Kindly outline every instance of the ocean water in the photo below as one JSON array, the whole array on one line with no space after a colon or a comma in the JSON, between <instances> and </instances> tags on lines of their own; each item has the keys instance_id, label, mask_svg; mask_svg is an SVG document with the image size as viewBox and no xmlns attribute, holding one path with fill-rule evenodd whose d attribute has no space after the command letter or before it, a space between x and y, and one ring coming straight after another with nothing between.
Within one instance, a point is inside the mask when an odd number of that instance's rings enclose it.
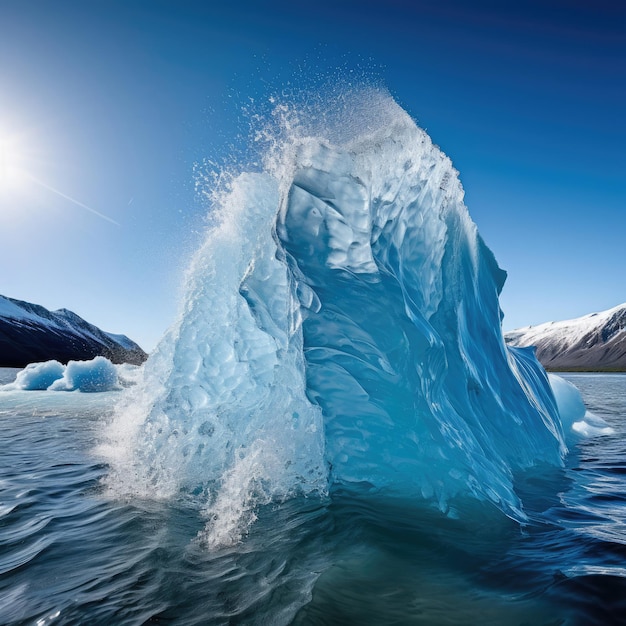
<instances>
[{"instance_id":1,"label":"ocean water","mask_svg":"<svg viewBox=\"0 0 626 626\"><path fill-rule=\"evenodd\" d=\"M626 618L626 374L572 374L564 376L581 390L586 406L612 426L615 433L579 441L566 457L566 466L516 477L529 521L521 525L495 508L476 502L474 514L465 519L451 519L436 511L347 494L324 497L300 497L260 505L246 535L232 545L210 547L201 539L206 520L189 493L165 501L111 498L103 482L109 467L96 453L111 416L117 392L95 394L48 392L3 392L0 401L0 624L163 624L190 625L219 624L621 624ZM10 382L16 370L0 370L1 382Z\"/></svg>"}]
</instances>

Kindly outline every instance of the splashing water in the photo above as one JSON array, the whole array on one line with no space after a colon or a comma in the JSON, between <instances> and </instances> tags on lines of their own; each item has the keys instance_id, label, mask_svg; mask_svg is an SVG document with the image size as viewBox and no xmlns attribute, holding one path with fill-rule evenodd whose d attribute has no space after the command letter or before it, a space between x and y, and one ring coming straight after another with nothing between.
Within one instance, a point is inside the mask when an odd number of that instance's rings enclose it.
<instances>
[{"instance_id":1,"label":"splashing water","mask_svg":"<svg viewBox=\"0 0 626 626\"><path fill-rule=\"evenodd\" d=\"M323 101L293 105L275 101L269 123L258 123L254 137L262 157L260 170L220 176L221 184L210 191L214 224L188 270L182 314L145 365L141 384L127 391L109 428L106 451L113 469L106 481L113 494L157 498L185 495L199 501L208 521L201 539L212 547L238 542L254 520L259 503L313 493L338 497L343 491L423 504L452 517L463 516L465 501L487 502L515 520L525 520L523 504L513 485L517 473L540 464L561 465L567 449L561 420L546 374L529 351L507 348L502 337L498 296L506 276L478 234L463 203L463 190L450 161L384 90L365 88L339 92Z\"/></svg>"}]
</instances>

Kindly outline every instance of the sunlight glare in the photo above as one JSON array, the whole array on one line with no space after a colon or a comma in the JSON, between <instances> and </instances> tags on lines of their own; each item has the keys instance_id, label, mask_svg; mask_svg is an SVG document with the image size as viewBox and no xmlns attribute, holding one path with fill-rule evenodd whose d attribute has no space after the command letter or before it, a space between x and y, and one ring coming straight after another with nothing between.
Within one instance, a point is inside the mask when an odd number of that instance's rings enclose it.
<instances>
[{"instance_id":1,"label":"sunlight glare","mask_svg":"<svg viewBox=\"0 0 626 626\"><path fill-rule=\"evenodd\" d=\"M17 192L21 196L29 189L35 186L44 189L85 210L115 225L119 226L118 222L93 208L36 177L31 170L32 160L27 158L24 144L17 136L4 134L0 131L0 199L6 200L0 204L0 209L10 209L15 202Z\"/></svg>"},{"instance_id":2,"label":"sunlight glare","mask_svg":"<svg viewBox=\"0 0 626 626\"><path fill-rule=\"evenodd\" d=\"M14 191L25 184L26 177L24 167L24 151L17 137L0 133L0 191Z\"/></svg>"}]
</instances>

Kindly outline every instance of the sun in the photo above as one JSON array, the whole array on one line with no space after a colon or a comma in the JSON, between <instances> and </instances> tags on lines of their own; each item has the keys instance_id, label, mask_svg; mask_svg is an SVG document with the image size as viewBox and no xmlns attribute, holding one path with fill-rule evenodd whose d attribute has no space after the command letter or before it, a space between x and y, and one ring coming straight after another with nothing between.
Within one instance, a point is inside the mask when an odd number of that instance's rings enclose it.
<instances>
[{"instance_id":1,"label":"sun","mask_svg":"<svg viewBox=\"0 0 626 626\"><path fill-rule=\"evenodd\" d=\"M0 133L0 190L5 191L13 191L24 184L25 176L25 154L23 146L21 146L19 140L16 136Z\"/></svg>"}]
</instances>

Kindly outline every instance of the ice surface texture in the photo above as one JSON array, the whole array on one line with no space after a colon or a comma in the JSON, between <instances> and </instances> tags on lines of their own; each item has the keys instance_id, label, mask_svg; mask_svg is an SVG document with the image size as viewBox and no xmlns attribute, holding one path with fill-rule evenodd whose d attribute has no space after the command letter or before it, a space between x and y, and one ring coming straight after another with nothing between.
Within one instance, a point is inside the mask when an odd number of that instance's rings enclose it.
<instances>
[{"instance_id":1,"label":"ice surface texture","mask_svg":"<svg viewBox=\"0 0 626 626\"><path fill-rule=\"evenodd\" d=\"M301 115L283 105L276 108L277 130L264 134L269 143L262 172L239 174L214 201L214 214L220 217L190 266L182 315L144 367L144 380L126 399L111 430L110 454L117 462L116 489L166 497L182 490L206 493L209 543L237 540L242 521L254 519L254 503L303 491L372 493L423 502L455 517L459 505L467 496L492 503L512 518L523 519L522 506L512 484L515 472L542 463L560 465L566 450L561 422L547 376L530 350L508 349L503 341L498 295L506 278L467 213L460 181L450 161L387 94L373 90L335 100L333 116Z\"/></svg>"},{"instance_id":2,"label":"ice surface texture","mask_svg":"<svg viewBox=\"0 0 626 626\"><path fill-rule=\"evenodd\" d=\"M450 162L408 118L399 115L400 119L342 149L311 143L298 150L296 170L276 229L297 282L313 294L300 303L314 302L302 315L308 398L323 409L331 485L390 491L434 500L446 512L454 495L468 493L492 501L512 515L519 516L519 504L511 486L512 472L540 462L559 463L564 450L561 429L545 373L533 358L507 349L502 338L498 297L505 275L479 236L463 204L463 191Z\"/></svg>"}]
</instances>

